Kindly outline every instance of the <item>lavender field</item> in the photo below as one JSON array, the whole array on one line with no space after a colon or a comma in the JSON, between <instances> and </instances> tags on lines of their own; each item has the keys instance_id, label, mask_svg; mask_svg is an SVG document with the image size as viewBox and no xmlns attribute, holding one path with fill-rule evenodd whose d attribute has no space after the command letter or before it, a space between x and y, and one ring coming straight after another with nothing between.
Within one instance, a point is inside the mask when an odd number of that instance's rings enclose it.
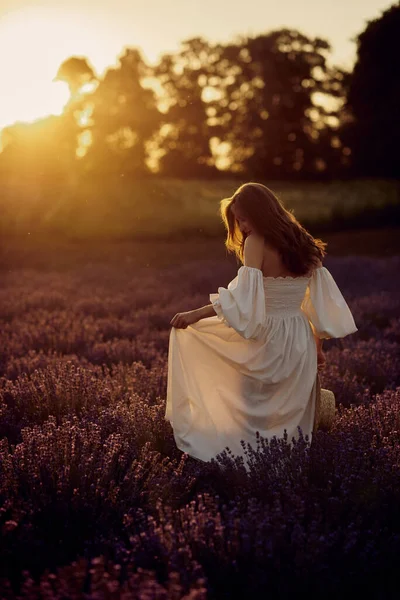
<instances>
[{"instance_id":1,"label":"lavender field","mask_svg":"<svg viewBox=\"0 0 400 600\"><path fill-rule=\"evenodd\" d=\"M291 447L284 440L259 440L258 452L247 449L252 456L250 474L228 450L210 463L196 462L176 448L171 427L164 419L170 321L175 313L208 304L208 294L229 283L238 266L225 256L222 241L218 250L203 252L188 244L169 256L163 246L146 247L138 256L119 244L92 256L80 247L66 256L58 246L38 254L13 249L1 262L0 319L0 598L8 600L31 598L172 599L192 600L230 598L291 598L301 590L311 598L359 597L379 599L398 598L398 560L400 545L400 255L369 256L364 244L362 252L328 254L325 262L349 304L359 331L347 338L324 341L327 365L321 375L322 387L334 391L339 409L331 432L319 431L312 444L303 437Z\"/></svg>"}]
</instances>

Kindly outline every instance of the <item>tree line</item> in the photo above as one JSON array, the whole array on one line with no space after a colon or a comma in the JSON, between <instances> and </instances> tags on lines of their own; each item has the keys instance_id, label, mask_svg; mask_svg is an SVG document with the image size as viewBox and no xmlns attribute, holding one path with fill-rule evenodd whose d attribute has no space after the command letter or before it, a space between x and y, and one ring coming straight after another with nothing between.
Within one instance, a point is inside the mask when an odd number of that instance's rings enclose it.
<instances>
[{"instance_id":1,"label":"tree line","mask_svg":"<svg viewBox=\"0 0 400 600\"><path fill-rule=\"evenodd\" d=\"M88 176L102 179L110 176L204 178L230 177L297 180L360 177L396 178L399 174L400 158L398 147L400 139L400 55L397 46L400 29L400 2L368 24L357 40L357 57L352 73L328 64L331 47L324 39L308 37L296 30L282 29L251 37L244 37L227 44L213 44L200 37L184 40L178 52L164 54L156 66L147 65L138 48L126 48L116 64L99 77L86 57L71 57L61 64L55 78L68 84L70 95L63 113L30 123L16 123L3 129L0 159L0 176L3 181L23 177L52 182Z\"/></svg>"}]
</instances>

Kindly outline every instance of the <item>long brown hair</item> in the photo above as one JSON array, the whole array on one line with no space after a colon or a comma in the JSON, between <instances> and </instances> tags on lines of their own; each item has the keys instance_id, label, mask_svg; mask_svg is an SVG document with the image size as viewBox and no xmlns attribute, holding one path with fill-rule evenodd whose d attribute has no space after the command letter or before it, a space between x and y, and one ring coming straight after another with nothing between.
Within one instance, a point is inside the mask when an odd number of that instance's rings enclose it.
<instances>
[{"instance_id":1,"label":"long brown hair","mask_svg":"<svg viewBox=\"0 0 400 600\"><path fill-rule=\"evenodd\" d=\"M307 275L310 271L326 254L325 249L327 243L315 238L303 227L290 210L286 209L283 204L267 186L253 181L240 186L230 198L226 198L220 201L220 213L227 231L225 245L228 251L236 254L239 260L243 263L244 243L247 236L241 232L232 210L232 206L239 207L241 212L251 223L255 232L263 236L265 240L279 252L282 261L288 270L298 276Z\"/></svg>"}]
</instances>

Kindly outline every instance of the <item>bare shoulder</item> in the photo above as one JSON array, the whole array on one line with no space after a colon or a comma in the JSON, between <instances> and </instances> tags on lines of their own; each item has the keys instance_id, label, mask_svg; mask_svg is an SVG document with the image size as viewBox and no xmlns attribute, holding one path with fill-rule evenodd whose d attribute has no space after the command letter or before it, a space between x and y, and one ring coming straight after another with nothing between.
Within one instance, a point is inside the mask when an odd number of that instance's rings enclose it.
<instances>
[{"instance_id":1,"label":"bare shoulder","mask_svg":"<svg viewBox=\"0 0 400 600\"><path fill-rule=\"evenodd\" d=\"M251 233L245 240L244 247L244 265L261 269L263 260L264 240L263 236L258 235L260 234Z\"/></svg>"},{"instance_id":2,"label":"bare shoulder","mask_svg":"<svg viewBox=\"0 0 400 600\"><path fill-rule=\"evenodd\" d=\"M247 236L244 243L244 247L246 248L263 249L264 247L264 237L258 233L252 232L251 234Z\"/></svg>"}]
</instances>

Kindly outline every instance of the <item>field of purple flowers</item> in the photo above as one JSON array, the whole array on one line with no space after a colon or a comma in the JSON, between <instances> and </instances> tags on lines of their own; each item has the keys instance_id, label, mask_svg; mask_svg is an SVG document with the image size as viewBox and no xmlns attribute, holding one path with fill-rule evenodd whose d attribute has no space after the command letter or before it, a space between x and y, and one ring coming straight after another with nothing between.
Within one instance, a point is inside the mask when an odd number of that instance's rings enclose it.
<instances>
[{"instance_id":1,"label":"field of purple flowers","mask_svg":"<svg viewBox=\"0 0 400 600\"><path fill-rule=\"evenodd\" d=\"M312 444L302 438L291 448L284 439L259 440L258 452L247 449L252 458L250 474L228 450L209 464L196 462L176 448L170 423L164 420L169 322L175 313L208 304L208 294L231 280L238 266L220 257L188 260L183 247L179 260L138 264L123 257L45 268L20 264L12 268L2 267L0 298L0 598L7 600L34 598L171 599L192 600L230 598L288 598L302 590L310 598L334 599L339 595L379 599L398 598L398 560L400 546L400 257L328 256L325 261L352 310L359 331L348 338L324 341L327 365L321 375L322 386L335 392L339 412L330 433L319 431Z\"/></svg>"}]
</instances>

